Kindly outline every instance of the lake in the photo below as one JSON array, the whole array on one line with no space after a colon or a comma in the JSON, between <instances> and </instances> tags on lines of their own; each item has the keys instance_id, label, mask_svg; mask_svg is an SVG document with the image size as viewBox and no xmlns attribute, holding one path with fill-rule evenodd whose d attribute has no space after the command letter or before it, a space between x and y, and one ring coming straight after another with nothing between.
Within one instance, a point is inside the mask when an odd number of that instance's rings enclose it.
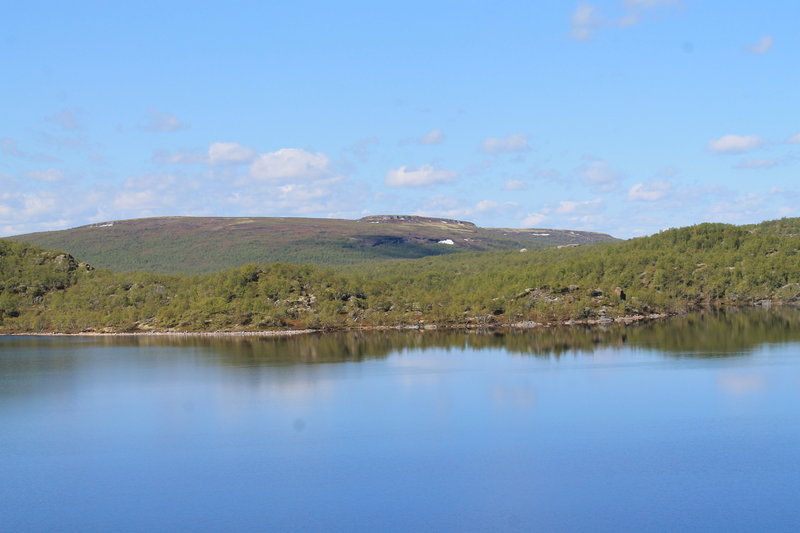
<instances>
[{"instance_id":1,"label":"lake","mask_svg":"<svg viewBox=\"0 0 800 533\"><path fill-rule=\"evenodd\" d=\"M419 331L310 335L286 338L48 337L0 337L0 531L104 532L109 531L372 531L798 531L800 518L800 312L789 308L692 315L646 324L589 329L576 327L499 333Z\"/></svg>"}]
</instances>

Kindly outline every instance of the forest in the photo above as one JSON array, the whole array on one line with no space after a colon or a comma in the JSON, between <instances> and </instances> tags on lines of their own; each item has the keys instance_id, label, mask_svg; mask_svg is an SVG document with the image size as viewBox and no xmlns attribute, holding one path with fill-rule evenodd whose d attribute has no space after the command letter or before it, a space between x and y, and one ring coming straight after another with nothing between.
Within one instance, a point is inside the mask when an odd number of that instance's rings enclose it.
<instances>
[{"instance_id":1,"label":"forest","mask_svg":"<svg viewBox=\"0 0 800 533\"><path fill-rule=\"evenodd\" d=\"M793 304L800 300L800 219L784 219L753 225L706 224L667 230L649 237L565 248L524 251L486 251L330 267L278 263L245 265L209 274L167 275L144 272L120 273L95 268L62 252L46 250L24 243L0 240L0 332L246 331L292 329L335 329L361 327L486 327L587 320L608 321L617 318L729 306Z\"/></svg>"}]
</instances>

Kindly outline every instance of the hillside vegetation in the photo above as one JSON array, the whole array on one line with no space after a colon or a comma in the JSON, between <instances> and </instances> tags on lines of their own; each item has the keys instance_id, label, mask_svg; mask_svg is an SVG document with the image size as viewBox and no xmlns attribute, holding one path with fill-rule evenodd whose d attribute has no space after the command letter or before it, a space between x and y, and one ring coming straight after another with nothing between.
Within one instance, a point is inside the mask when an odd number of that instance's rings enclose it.
<instances>
[{"instance_id":1,"label":"hillside vegetation","mask_svg":"<svg viewBox=\"0 0 800 533\"><path fill-rule=\"evenodd\" d=\"M537 249L562 245L585 244L616 240L608 235L589 232L542 229L533 230L480 228L469 222L445 219L397 215L393 216L372 216L357 220L294 218L229 218L167 217L108 222L71 229L22 235L10 239L47 248L63 250L99 268L108 268L118 272L143 271L178 274L208 273L252 263L286 262L295 264L342 265L401 258L414 258L471 251Z\"/></svg>"},{"instance_id":2,"label":"hillside vegetation","mask_svg":"<svg viewBox=\"0 0 800 533\"><path fill-rule=\"evenodd\" d=\"M489 325L604 318L659 312L675 312L706 307L772 302L797 303L800 296L800 219L786 219L753 226L708 224L669 230L650 237L578 247L532 251L466 253L332 269L285 264L249 265L206 275L184 276L92 270L64 254L4 241L0 247L0 329L5 331L158 330L238 330L415 325Z\"/></svg>"}]
</instances>

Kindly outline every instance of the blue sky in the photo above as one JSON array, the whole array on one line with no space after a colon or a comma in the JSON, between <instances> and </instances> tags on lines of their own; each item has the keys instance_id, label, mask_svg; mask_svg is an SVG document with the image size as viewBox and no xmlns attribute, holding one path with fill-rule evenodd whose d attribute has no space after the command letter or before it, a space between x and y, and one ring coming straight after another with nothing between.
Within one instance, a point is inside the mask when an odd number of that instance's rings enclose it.
<instances>
[{"instance_id":1,"label":"blue sky","mask_svg":"<svg viewBox=\"0 0 800 533\"><path fill-rule=\"evenodd\" d=\"M370 214L417 214L464 219L491 227L541 227L595 230L626 238L704 221L747 223L799 214L800 124L800 3L786 0L763 3L704 0L632 0L491 2L430 0L425 2L150 2L27 2L4 6L0 28L0 235L55 229L117 219L165 215L359 217Z\"/></svg>"}]
</instances>

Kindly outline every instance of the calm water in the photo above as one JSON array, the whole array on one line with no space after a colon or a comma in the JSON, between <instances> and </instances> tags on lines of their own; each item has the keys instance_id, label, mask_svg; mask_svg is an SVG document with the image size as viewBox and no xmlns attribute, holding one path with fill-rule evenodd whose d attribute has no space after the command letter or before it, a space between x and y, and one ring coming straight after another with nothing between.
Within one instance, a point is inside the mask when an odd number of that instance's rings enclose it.
<instances>
[{"instance_id":1,"label":"calm water","mask_svg":"<svg viewBox=\"0 0 800 533\"><path fill-rule=\"evenodd\" d=\"M486 335L436 332L316 336L286 339L42 338L0 336L0 531L372 531L798 531L800 518L800 313L788 310L687 317L654 324L596 330L570 329Z\"/></svg>"}]
</instances>

